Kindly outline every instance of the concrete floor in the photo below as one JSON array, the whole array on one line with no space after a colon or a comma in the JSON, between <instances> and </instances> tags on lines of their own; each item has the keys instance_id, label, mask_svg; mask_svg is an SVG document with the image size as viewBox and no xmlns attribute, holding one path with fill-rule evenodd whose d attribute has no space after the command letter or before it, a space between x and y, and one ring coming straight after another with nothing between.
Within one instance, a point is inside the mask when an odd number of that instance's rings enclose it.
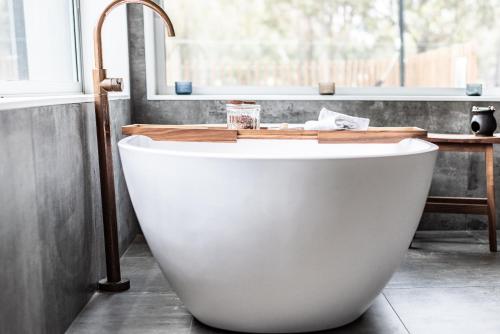
<instances>
[{"instance_id":1,"label":"concrete floor","mask_svg":"<svg viewBox=\"0 0 500 334\"><path fill-rule=\"evenodd\" d=\"M495 334L500 333L500 255L488 252L487 235L483 232L418 232L403 264L370 309L357 321L344 327L323 333L426 333L470 333ZM122 258L123 275L131 280L131 291L119 294L97 293L69 328L68 333L181 333L192 334L229 333L205 326L192 317L169 286L141 236L138 236Z\"/></svg>"}]
</instances>

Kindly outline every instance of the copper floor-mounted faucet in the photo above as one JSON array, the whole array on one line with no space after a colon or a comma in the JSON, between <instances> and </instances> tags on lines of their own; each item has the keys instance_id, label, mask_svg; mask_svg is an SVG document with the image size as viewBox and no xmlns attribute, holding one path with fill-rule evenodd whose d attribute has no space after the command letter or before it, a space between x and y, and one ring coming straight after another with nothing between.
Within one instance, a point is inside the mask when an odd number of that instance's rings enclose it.
<instances>
[{"instance_id":1,"label":"copper floor-mounted faucet","mask_svg":"<svg viewBox=\"0 0 500 334\"><path fill-rule=\"evenodd\" d=\"M115 0L104 9L96 25L94 33L94 52L95 68L93 73L96 121L101 189L105 246L107 278L99 281L99 289L105 291L124 291L130 288L130 280L121 278L119 251L118 245L117 222L111 141L110 132L109 102L108 93L122 91L124 86L121 78L107 78L106 71L103 67L102 44L102 26L108 14L115 8L121 5L131 3L141 4L150 8L162 18L166 25L168 36L173 37L175 33L171 20L162 8L151 0Z\"/></svg>"}]
</instances>

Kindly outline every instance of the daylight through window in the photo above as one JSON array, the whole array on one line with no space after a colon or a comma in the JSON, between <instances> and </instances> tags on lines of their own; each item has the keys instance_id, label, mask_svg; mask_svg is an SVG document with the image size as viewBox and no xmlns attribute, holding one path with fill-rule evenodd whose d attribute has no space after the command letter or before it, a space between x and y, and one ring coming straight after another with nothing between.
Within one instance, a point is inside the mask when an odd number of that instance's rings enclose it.
<instances>
[{"instance_id":1,"label":"daylight through window","mask_svg":"<svg viewBox=\"0 0 500 334\"><path fill-rule=\"evenodd\" d=\"M488 86L500 86L500 28L496 18L500 17L500 0L241 0L168 0L163 4L175 23L177 38L167 40L164 49L157 45L157 52L165 53L163 64L157 65L157 71L170 87L178 80L190 80L197 86L258 86L267 87L314 86L321 81L335 81L339 87L462 87L467 83L482 83Z\"/></svg>"},{"instance_id":2,"label":"daylight through window","mask_svg":"<svg viewBox=\"0 0 500 334\"><path fill-rule=\"evenodd\" d=\"M64 91L61 84L67 84L69 88L75 87L79 80L80 82L77 57L76 19L75 18L73 0L0 0L0 82L4 91L10 83L22 82L39 83L39 88L44 92L52 84L59 84L53 90ZM34 85L26 85L22 86L34 89Z\"/></svg>"}]
</instances>

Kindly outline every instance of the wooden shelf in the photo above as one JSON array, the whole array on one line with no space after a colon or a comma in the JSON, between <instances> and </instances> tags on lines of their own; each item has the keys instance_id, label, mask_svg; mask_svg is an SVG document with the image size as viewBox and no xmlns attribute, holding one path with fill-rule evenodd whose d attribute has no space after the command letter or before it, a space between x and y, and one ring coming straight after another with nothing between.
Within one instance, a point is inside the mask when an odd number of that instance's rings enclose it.
<instances>
[{"instance_id":1,"label":"wooden shelf","mask_svg":"<svg viewBox=\"0 0 500 334\"><path fill-rule=\"evenodd\" d=\"M478 136L471 134L443 134L429 133L427 139L427 140L436 144L444 144L448 143L463 144L500 144L500 135L496 134L493 136Z\"/></svg>"},{"instance_id":2,"label":"wooden shelf","mask_svg":"<svg viewBox=\"0 0 500 334\"><path fill-rule=\"evenodd\" d=\"M144 135L156 140L180 141L203 142L234 142L240 139L273 139L316 140L320 143L385 143L398 142L403 139L408 138L416 138L427 139L427 133L425 130L415 127L371 127L366 131L327 131L305 130L299 128L283 129L274 129L262 128L259 130L231 130L220 124L169 125L138 124L122 126L122 133L125 135Z\"/></svg>"}]
</instances>

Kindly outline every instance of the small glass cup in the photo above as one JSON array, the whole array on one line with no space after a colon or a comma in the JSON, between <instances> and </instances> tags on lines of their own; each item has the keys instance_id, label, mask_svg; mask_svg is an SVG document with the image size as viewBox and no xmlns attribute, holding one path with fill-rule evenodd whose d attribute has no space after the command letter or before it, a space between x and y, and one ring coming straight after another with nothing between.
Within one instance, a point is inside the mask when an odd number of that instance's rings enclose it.
<instances>
[{"instance_id":1,"label":"small glass cup","mask_svg":"<svg viewBox=\"0 0 500 334\"><path fill-rule=\"evenodd\" d=\"M260 113L261 107L253 101L231 101L226 105L227 115L227 125L228 129L260 129Z\"/></svg>"}]
</instances>

